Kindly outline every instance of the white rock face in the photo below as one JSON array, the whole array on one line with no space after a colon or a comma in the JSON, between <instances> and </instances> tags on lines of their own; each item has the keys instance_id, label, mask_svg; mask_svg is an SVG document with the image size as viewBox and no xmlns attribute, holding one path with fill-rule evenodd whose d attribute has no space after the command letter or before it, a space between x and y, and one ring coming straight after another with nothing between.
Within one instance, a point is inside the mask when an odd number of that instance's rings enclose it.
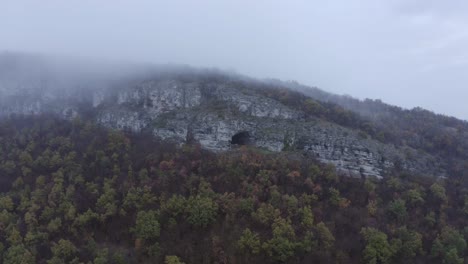
<instances>
[{"instance_id":1,"label":"white rock face","mask_svg":"<svg viewBox=\"0 0 468 264\"><path fill-rule=\"evenodd\" d=\"M107 111L103 112L98 116L97 121L103 124L112 124L112 127L119 129L127 129L136 132L140 131L147 125L145 121L139 118L139 113L137 112L126 111L122 109L123 110Z\"/></svg>"},{"instance_id":2,"label":"white rock face","mask_svg":"<svg viewBox=\"0 0 468 264\"><path fill-rule=\"evenodd\" d=\"M200 105L201 97L200 88L193 84L182 84L176 81L164 81L160 82L150 81L138 85L132 89L128 89L119 91L117 103L123 105L129 104L132 105L139 105L147 112L155 116L164 113L176 110L194 107Z\"/></svg>"}]
</instances>

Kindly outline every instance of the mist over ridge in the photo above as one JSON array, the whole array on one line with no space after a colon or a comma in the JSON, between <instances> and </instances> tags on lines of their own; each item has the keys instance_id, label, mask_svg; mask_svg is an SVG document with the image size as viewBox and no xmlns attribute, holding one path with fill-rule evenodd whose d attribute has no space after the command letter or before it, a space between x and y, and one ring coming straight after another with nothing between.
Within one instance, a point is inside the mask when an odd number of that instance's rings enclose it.
<instances>
[{"instance_id":1,"label":"mist over ridge","mask_svg":"<svg viewBox=\"0 0 468 264\"><path fill-rule=\"evenodd\" d=\"M0 84L6 84L10 81L27 82L43 82L52 81L57 82L56 90L89 85L107 86L113 82L150 79L160 75L172 76L176 78L180 75L217 75L227 78L277 85L302 92L316 99L326 102L337 103L345 107L363 114L371 114L372 110L366 108L365 103L360 107L352 107L366 101L374 101L368 98L362 99L357 98L352 95L345 95L335 94L318 87L305 85L293 80L283 80L273 77L261 79L242 74L236 71L212 67L208 68L196 67L185 64L176 64L172 63L162 64L124 60L116 60L94 57L84 57L48 54L2 51L0 55ZM407 108L397 105L393 105L404 110L425 110L418 106ZM376 102L380 103L383 101L377 98ZM387 107L394 107L389 103Z\"/></svg>"},{"instance_id":2,"label":"mist over ridge","mask_svg":"<svg viewBox=\"0 0 468 264\"><path fill-rule=\"evenodd\" d=\"M176 1L166 2L141 0L136 3L105 1L60 2L55 0L18 2L6 0L0 6L1 41L0 50L105 58L112 60L126 60L138 62L186 64L196 67L218 67L224 69L231 69L259 79L270 78L293 80L339 94L348 94L360 99L368 98L377 99L407 108L419 106L432 111L468 119L462 98L467 96L466 92L467 50L468 38L465 30L468 24L466 17L467 5L462 1L457 0L446 3L419 0L378 2L368 0L356 1L307 2L300 0L287 1L239 1L224 3L213 1Z\"/></svg>"}]
</instances>

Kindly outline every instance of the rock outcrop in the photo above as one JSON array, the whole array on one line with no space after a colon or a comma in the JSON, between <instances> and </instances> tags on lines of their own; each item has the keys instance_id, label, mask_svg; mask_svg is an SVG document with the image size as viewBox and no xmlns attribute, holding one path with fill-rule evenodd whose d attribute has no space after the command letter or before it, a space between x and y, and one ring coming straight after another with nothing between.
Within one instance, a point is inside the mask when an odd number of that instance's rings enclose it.
<instances>
[{"instance_id":1,"label":"rock outcrop","mask_svg":"<svg viewBox=\"0 0 468 264\"><path fill-rule=\"evenodd\" d=\"M300 151L321 161L334 164L338 169L347 173L351 176L368 176L380 178L388 171L397 166L416 173L438 176L445 174L440 160L408 148L400 149L365 137L357 131L324 120L304 118L304 113L290 108L271 98L266 97L248 87L238 87L227 78L225 81L182 81L177 78L158 78L142 81L133 81L101 85L82 83L78 85L65 84L66 88L62 92L57 85L49 87L41 83L21 84L22 89L17 89L18 85L11 81L0 86L0 117L12 114L35 114L49 112L57 113L67 118L72 118L91 110L96 121L106 126L118 129L127 129L135 131L150 130L155 136L181 144L189 140L198 141L204 148L215 151L224 151L242 144L249 144L272 151L281 151L285 150Z\"/></svg>"},{"instance_id":2,"label":"rock outcrop","mask_svg":"<svg viewBox=\"0 0 468 264\"><path fill-rule=\"evenodd\" d=\"M324 162L333 164L340 170L352 176L370 176L380 178L395 167L426 175L444 176L446 165L438 158L407 147L403 148L390 145L368 138L361 132L323 119L307 117L303 112L274 99L256 88L259 81L212 71L195 70L182 67L162 67L157 69L145 67L125 67L121 66L91 67L84 62L71 63L15 54L0 54L0 117L16 114L26 115L30 114L53 113L69 119L79 117L90 119L109 127L137 131L146 130L161 138L181 144L188 141L198 141L204 148L214 151L225 151L243 144L252 145L271 151L298 151ZM273 84L261 82L265 86Z\"/></svg>"}]
</instances>

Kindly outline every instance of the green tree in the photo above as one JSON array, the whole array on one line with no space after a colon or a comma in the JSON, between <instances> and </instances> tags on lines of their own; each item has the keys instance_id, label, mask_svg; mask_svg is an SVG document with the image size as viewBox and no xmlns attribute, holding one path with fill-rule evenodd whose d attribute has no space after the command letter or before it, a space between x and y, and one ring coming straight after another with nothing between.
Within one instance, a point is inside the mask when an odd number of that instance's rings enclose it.
<instances>
[{"instance_id":1,"label":"green tree","mask_svg":"<svg viewBox=\"0 0 468 264\"><path fill-rule=\"evenodd\" d=\"M437 183L435 183L431 185L430 188L431 193L434 197L443 202L447 201L446 191L444 187L441 185Z\"/></svg>"},{"instance_id":2,"label":"green tree","mask_svg":"<svg viewBox=\"0 0 468 264\"><path fill-rule=\"evenodd\" d=\"M330 189L329 187L329 193L330 197L329 200L331 205L335 206L339 206L341 199L339 190L336 189L331 187Z\"/></svg>"},{"instance_id":3,"label":"green tree","mask_svg":"<svg viewBox=\"0 0 468 264\"><path fill-rule=\"evenodd\" d=\"M431 256L440 258L445 259L450 251L452 255L455 253L463 255L467 247L467 243L462 234L454 228L448 226L443 228L442 232L439 235L433 242L431 250ZM452 257L449 258L453 259Z\"/></svg>"},{"instance_id":4,"label":"green tree","mask_svg":"<svg viewBox=\"0 0 468 264\"><path fill-rule=\"evenodd\" d=\"M5 210L12 212L14 208L14 204L12 198L9 196L2 196L4 197L0 197L0 211Z\"/></svg>"},{"instance_id":5,"label":"green tree","mask_svg":"<svg viewBox=\"0 0 468 264\"><path fill-rule=\"evenodd\" d=\"M160 244L157 242L151 244L146 247L145 252L149 257L154 258L159 258L161 251Z\"/></svg>"},{"instance_id":6,"label":"green tree","mask_svg":"<svg viewBox=\"0 0 468 264\"><path fill-rule=\"evenodd\" d=\"M16 166L15 162L11 160L7 160L2 163L0 167L0 170L4 171L5 173L9 175L14 173L16 168Z\"/></svg>"},{"instance_id":7,"label":"green tree","mask_svg":"<svg viewBox=\"0 0 468 264\"><path fill-rule=\"evenodd\" d=\"M333 235L328 228L323 222L321 222L316 225L315 229L316 231L319 244L319 248L320 247L326 251L328 251L333 248L334 242L335 244L335 239Z\"/></svg>"},{"instance_id":8,"label":"green tree","mask_svg":"<svg viewBox=\"0 0 468 264\"><path fill-rule=\"evenodd\" d=\"M254 211L254 202L253 198L242 198L238 200L238 204L239 211L243 212L246 214L252 214Z\"/></svg>"},{"instance_id":9,"label":"green tree","mask_svg":"<svg viewBox=\"0 0 468 264\"><path fill-rule=\"evenodd\" d=\"M111 182L110 181L106 181L104 185L103 191L105 191L103 193L98 199L96 203L96 212L101 214L100 215L100 219L103 223L108 217L115 215L117 212L116 196L117 194L116 190L111 186Z\"/></svg>"},{"instance_id":10,"label":"green tree","mask_svg":"<svg viewBox=\"0 0 468 264\"><path fill-rule=\"evenodd\" d=\"M423 254L423 250L422 235L415 231L409 230L405 227L401 227L396 232L396 238L392 240L392 246L397 246L393 248L395 253L401 260L403 259L407 260L413 258L417 255Z\"/></svg>"},{"instance_id":11,"label":"green tree","mask_svg":"<svg viewBox=\"0 0 468 264\"><path fill-rule=\"evenodd\" d=\"M361 228L361 234L367 243L363 252L363 257L366 263L371 264L384 264L389 263L390 259L392 256L392 250L390 245L388 241L388 238L386 234L376 229L372 228Z\"/></svg>"},{"instance_id":12,"label":"green tree","mask_svg":"<svg viewBox=\"0 0 468 264\"><path fill-rule=\"evenodd\" d=\"M24 238L24 242L26 246L31 247L33 247L43 242L48 240L48 235L47 233L34 230L31 230L27 232Z\"/></svg>"},{"instance_id":13,"label":"green tree","mask_svg":"<svg viewBox=\"0 0 468 264\"><path fill-rule=\"evenodd\" d=\"M259 253L261 248L261 244L260 239L258 235L247 228L243 232L237 243L238 246L241 250L246 251L250 254L257 254Z\"/></svg>"},{"instance_id":14,"label":"green tree","mask_svg":"<svg viewBox=\"0 0 468 264\"><path fill-rule=\"evenodd\" d=\"M118 264L126 264L127 262L125 258L125 256L123 252L114 252L113 256L112 254L113 263Z\"/></svg>"},{"instance_id":15,"label":"green tree","mask_svg":"<svg viewBox=\"0 0 468 264\"><path fill-rule=\"evenodd\" d=\"M58 217L52 220L51 220L47 226L47 230L51 233L57 233L62 227L62 222L61 218L58 218Z\"/></svg>"},{"instance_id":16,"label":"green tree","mask_svg":"<svg viewBox=\"0 0 468 264\"><path fill-rule=\"evenodd\" d=\"M443 228L441 233L440 236L441 241L445 248L446 252L456 248L457 252L461 253L465 252L465 251L467 247L467 243L462 234L457 230L452 227L447 226Z\"/></svg>"},{"instance_id":17,"label":"green tree","mask_svg":"<svg viewBox=\"0 0 468 264\"><path fill-rule=\"evenodd\" d=\"M165 262L163 263L168 264L185 264L185 263L181 261L179 257L175 256L166 256L165 258Z\"/></svg>"},{"instance_id":18,"label":"green tree","mask_svg":"<svg viewBox=\"0 0 468 264\"><path fill-rule=\"evenodd\" d=\"M73 226L82 228L86 227L87 224L94 220L98 219L98 214L97 214L90 209L87 210L87 211L81 214L80 214L74 219Z\"/></svg>"},{"instance_id":19,"label":"green tree","mask_svg":"<svg viewBox=\"0 0 468 264\"><path fill-rule=\"evenodd\" d=\"M431 256L433 257L437 257L443 255L444 251L444 246L441 241L439 237L433 241L431 249Z\"/></svg>"},{"instance_id":20,"label":"green tree","mask_svg":"<svg viewBox=\"0 0 468 264\"><path fill-rule=\"evenodd\" d=\"M402 184L401 180L395 177L389 177L387 181L386 180L386 185L390 188L397 191L401 189L402 188Z\"/></svg>"},{"instance_id":21,"label":"green tree","mask_svg":"<svg viewBox=\"0 0 468 264\"><path fill-rule=\"evenodd\" d=\"M7 230L7 239L6 239L10 245L18 245L22 244L23 240L23 238L21 235L21 234L16 227L14 227Z\"/></svg>"},{"instance_id":22,"label":"green tree","mask_svg":"<svg viewBox=\"0 0 468 264\"><path fill-rule=\"evenodd\" d=\"M282 197L283 205L285 209L288 213L290 215L296 215L298 210L298 199L293 195L283 195Z\"/></svg>"},{"instance_id":23,"label":"green tree","mask_svg":"<svg viewBox=\"0 0 468 264\"><path fill-rule=\"evenodd\" d=\"M454 248L453 248L446 254L443 260L443 264L462 264L464 263L464 259L461 257L459 257L457 250Z\"/></svg>"},{"instance_id":24,"label":"green tree","mask_svg":"<svg viewBox=\"0 0 468 264\"><path fill-rule=\"evenodd\" d=\"M203 228L208 226L216 220L218 209L218 205L214 202L212 198L208 197L205 197L198 195L194 197L192 196L188 198L186 209L188 222L194 226Z\"/></svg>"},{"instance_id":25,"label":"green tree","mask_svg":"<svg viewBox=\"0 0 468 264\"><path fill-rule=\"evenodd\" d=\"M388 210L391 216L395 219L400 222L405 221L403 220L407 217L407 213L406 202L403 200L401 199L397 199L389 203Z\"/></svg>"},{"instance_id":26,"label":"green tree","mask_svg":"<svg viewBox=\"0 0 468 264\"><path fill-rule=\"evenodd\" d=\"M431 212L428 213L424 218L425 223L430 227L433 227L437 222L435 214L432 210Z\"/></svg>"},{"instance_id":27,"label":"green tree","mask_svg":"<svg viewBox=\"0 0 468 264\"><path fill-rule=\"evenodd\" d=\"M412 189L412 190L407 191L406 195L406 199L409 204L414 206L424 204L424 202L423 195L420 190L416 189Z\"/></svg>"},{"instance_id":28,"label":"green tree","mask_svg":"<svg viewBox=\"0 0 468 264\"><path fill-rule=\"evenodd\" d=\"M60 239L57 244L55 242L51 249L53 254L53 255L52 259L47 262L49 263L69 263L75 256L78 250L72 242L68 240L62 239Z\"/></svg>"},{"instance_id":29,"label":"green tree","mask_svg":"<svg viewBox=\"0 0 468 264\"><path fill-rule=\"evenodd\" d=\"M274 208L271 204L263 203L262 203L257 210L253 213L252 214L253 219L258 222L264 225L271 225L274 220L280 216L280 212L279 210Z\"/></svg>"},{"instance_id":30,"label":"green tree","mask_svg":"<svg viewBox=\"0 0 468 264\"><path fill-rule=\"evenodd\" d=\"M183 214L185 210L186 206L186 200L183 196L179 195L174 195L162 204L163 211L167 212L169 215L173 217L177 217Z\"/></svg>"},{"instance_id":31,"label":"green tree","mask_svg":"<svg viewBox=\"0 0 468 264\"><path fill-rule=\"evenodd\" d=\"M294 256L296 249L299 244L295 242L295 235L294 230L290 222L282 218L277 218L272 225L273 237L269 240L263 243L262 247L272 259L281 262L285 262L289 259Z\"/></svg>"},{"instance_id":32,"label":"green tree","mask_svg":"<svg viewBox=\"0 0 468 264\"><path fill-rule=\"evenodd\" d=\"M160 234L159 212L152 210L147 211L142 211L138 212L136 220L136 224L134 228L134 232L137 238L145 239L145 240L158 238Z\"/></svg>"},{"instance_id":33,"label":"green tree","mask_svg":"<svg viewBox=\"0 0 468 264\"><path fill-rule=\"evenodd\" d=\"M96 257L94 259L93 264L105 264L109 263L109 250L106 248L99 250Z\"/></svg>"},{"instance_id":34,"label":"green tree","mask_svg":"<svg viewBox=\"0 0 468 264\"><path fill-rule=\"evenodd\" d=\"M311 209L310 206L306 206L301 209L301 223L302 227L306 229L310 229L313 227L314 217Z\"/></svg>"},{"instance_id":35,"label":"green tree","mask_svg":"<svg viewBox=\"0 0 468 264\"><path fill-rule=\"evenodd\" d=\"M32 264L36 263L36 261L34 255L21 244L19 245L10 246L4 255L3 263L6 264Z\"/></svg>"}]
</instances>

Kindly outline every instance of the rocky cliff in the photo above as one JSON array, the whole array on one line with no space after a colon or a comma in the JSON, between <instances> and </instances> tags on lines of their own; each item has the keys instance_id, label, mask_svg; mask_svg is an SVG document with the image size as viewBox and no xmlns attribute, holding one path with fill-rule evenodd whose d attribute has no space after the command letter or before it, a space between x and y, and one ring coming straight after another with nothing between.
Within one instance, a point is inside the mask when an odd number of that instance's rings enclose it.
<instances>
[{"instance_id":1,"label":"rocky cliff","mask_svg":"<svg viewBox=\"0 0 468 264\"><path fill-rule=\"evenodd\" d=\"M251 145L271 151L300 151L321 161L334 164L338 169L347 173L351 176L370 176L380 178L395 167L425 175L445 176L444 163L438 158L407 147L403 148L383 143L368 137L361 132L320 118L305 118L305 114L259 92L252 84L259 81L215 73L189 72L162 74L153 74L130 78L110 79L105 81L81 75L64 78L59 73L49 72L47 76L36 74L25 78L24 74L5 74L6 69L11 70L12 66L4 65L3 72L0 76L0 115L55 113L67 118L80 116L93 119L99 123L109 127L136 131L147 130L152 132L155 136L181 144L188 141L198 141L204 148L215 151L223 151L243 145ZM20 68L15 71L21 73L26 70Z\"/></svg>"}]
</instances>

